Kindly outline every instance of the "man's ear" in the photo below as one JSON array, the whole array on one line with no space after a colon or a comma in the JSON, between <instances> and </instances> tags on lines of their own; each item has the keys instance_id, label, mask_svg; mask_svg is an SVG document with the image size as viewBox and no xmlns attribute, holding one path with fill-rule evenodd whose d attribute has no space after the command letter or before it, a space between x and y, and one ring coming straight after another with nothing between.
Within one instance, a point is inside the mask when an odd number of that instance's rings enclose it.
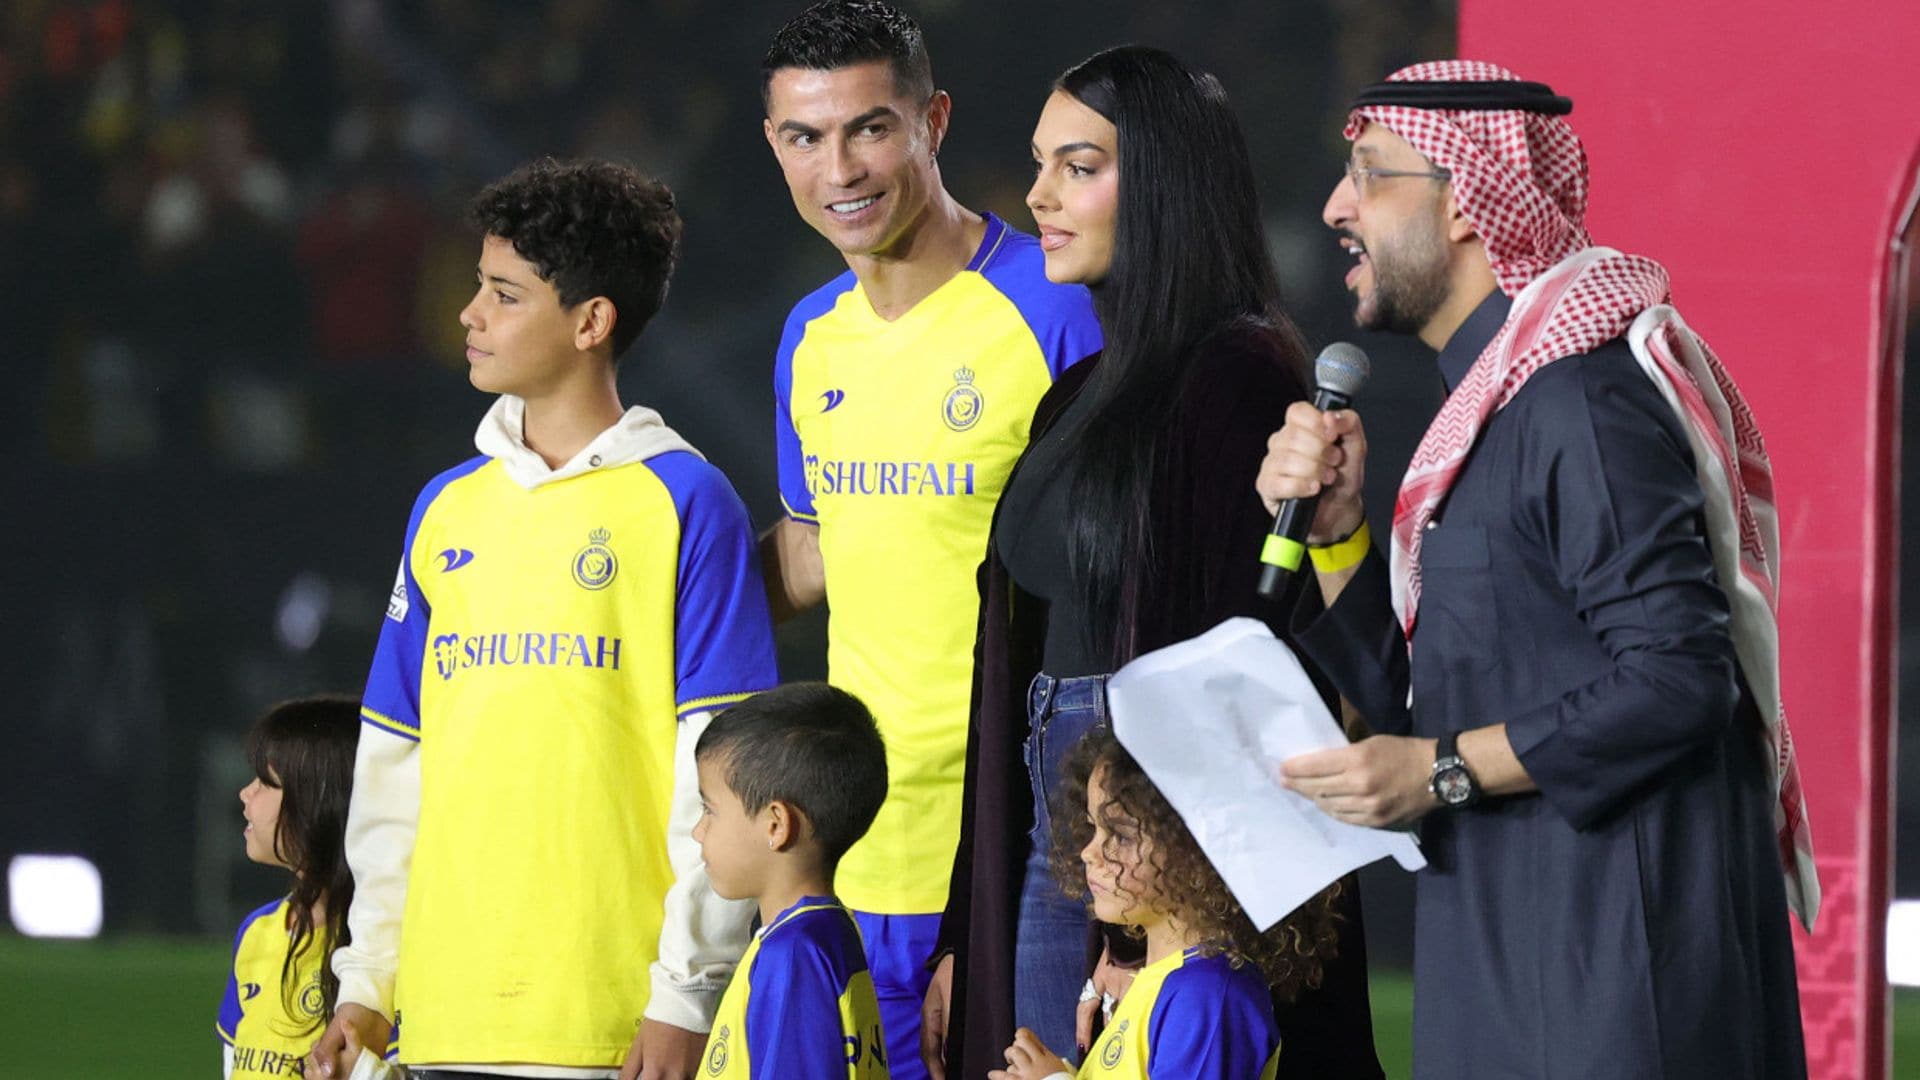
<instances>
[{"instance_id":1,"label":"man's ear","mask_svg":"<svg viewBox=\"0 0 1920 1080\"><path fill-rule=\"evenodd\" d=\"M1449 241L1458 243L1478 238L1476 228L1460 207L1458 199L1450 184L1446 190L1443 211L1446 234Z\"/></svg>"},{"instance_id":2,"label":"man's ear","mask_svg":"<svg viewBox=\"0 0 1920 1080\"><path fill-rule=\"evenodd\" d=\"M608 297L600 296L588 299L575 307L574 312L576 320L575 347L578 351L588 351L609 340L617 319L617 309Z\"/></svg>"},{"instance_id":3,"label":"man's ear","mask_svg":"<svg viewBox=\"0 0 1920 1080\"><path fill-rule=\"evenodd\" d=\"M948 131L951 117L952 99L945 90L936 90L929 101L926 113L926 120L928 128L930 155L936 157Z\"/></svg>"}]
</instances>

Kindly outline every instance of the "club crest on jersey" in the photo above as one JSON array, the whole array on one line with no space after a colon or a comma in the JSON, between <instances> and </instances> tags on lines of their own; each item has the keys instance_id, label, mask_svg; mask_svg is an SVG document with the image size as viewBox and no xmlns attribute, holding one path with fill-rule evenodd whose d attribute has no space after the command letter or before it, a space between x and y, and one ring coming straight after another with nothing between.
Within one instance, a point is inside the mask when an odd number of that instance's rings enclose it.
<instances>
[{"instance_id":1,"label":"club crest on jersey","mask_svg":"<svg viewBox=\"0 0 1920 1080\"><path fill-rule=\"evenodd\" d=\"M971 369L964 366L954 372L955 385L950 389L943 402L942 419L950 429L959 432L968 430L977 423L984 409L984 398L973 385L975 374Z\"/></svg>"},{"instance_id":2,"label":"club crest on jersey","mask_svg":"<svg viewBox=\"0 0 1920 1080\"><path fill-rule=\"evenodd\" d=\"M1131 1020L1123 1019L1103 1045L1100 1056L1100 1064L1105 1069L1113 1069L1119 1064L1124 1050L1124 1037Z\"/></svg>"},{"instance_id":3,"label":"club crest on jersey","mask_svg":"<svg viewBox=\"0 0 1920 1080\"><path fill-rule=\"evenodd\" d=\"M317 1018L321 1016L324 1008L324 998L317 971L313 979L304 987L300 995L298 1005L302 1013L309 1017Z\"/></svg>"},{"instance_id":4,"label":"club crest on jersey","mask_svg":"<svg viewBox=\"0 0 1920 1080\"><path fill-rule=\"evenodd\" d=\"M617 559L607 544L612 534L604 528L595 528L589 535L590 543L578 552L572 563L572 575L577 584L586 589L595 591L605 588L613 579L617 571Z\"/></svg>"},{"instance_id":5,"label":"club crest on jersey","mask_svg":"<svg viewBox=\"0 0 1920 1080\"><path fill-rule=\"evenodd\" d=\"M709 1076L719 1077L726 1070L729 1058L729 1043L731 1031L730 1026L724 1024L716 1034L707 1056L706 1071Z\"/></svg>"}]
</instances>

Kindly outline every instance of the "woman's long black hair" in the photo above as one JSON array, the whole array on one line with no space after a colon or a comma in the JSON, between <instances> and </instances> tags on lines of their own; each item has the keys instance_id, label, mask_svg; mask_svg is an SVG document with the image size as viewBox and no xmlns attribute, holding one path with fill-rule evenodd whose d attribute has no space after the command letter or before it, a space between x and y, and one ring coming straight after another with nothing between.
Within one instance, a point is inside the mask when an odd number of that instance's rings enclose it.
<instances>
[{"instance_id":1,"label":"woman's long black hair","mask_svg":"<svg viewBox=\"0 0 1920 1080\"><path fill-rule=\"evenodd\" d=\"M331 969L331 952L351 941L346 918L355 886L344 852L344 835L360 727L358 699L343 695L324 695L284 702L275 706L255 724L246 741L249 764L264 783L281 788L282 800L272 845L276 856L295 872L295 884L288 899L290 944L281 975L281 993L286 1015L297 1018L313 1011L301 1002L303 988L296 977L302 958L319 948L320 1009L311 1030L317 1030L331 1020L338 997L338 979ZM312 912L317 904L323 910L324 926L316 926Z\"/></svg>"},{"instance_id":2,"label":"woman's long black hair","mask_svg":"<svg viewBox=\"0 0 1920 1080\"><path fill-rule=\"evenodd\" d=\"M1158 49L1126 45L1096 54L1061 75L1054 86L1111 121L1118 132L1118 204L1111 269L1093 291L1104 338L1103 358L1083 393L1092 395L1085 424L1070 437L1065 469L1072 483L1067 526L1070 569L1087 611L1088 645L1118 666L1135 654L1143 594L1161 568L1151 547L1150 488L1180 385L1197 345L1235 326L1274 336L1306 384L1302 339L1281 307L1278 281L1266 243L1251 161L1242 132L1219 80Z\"/></svg>"}]
</instances>

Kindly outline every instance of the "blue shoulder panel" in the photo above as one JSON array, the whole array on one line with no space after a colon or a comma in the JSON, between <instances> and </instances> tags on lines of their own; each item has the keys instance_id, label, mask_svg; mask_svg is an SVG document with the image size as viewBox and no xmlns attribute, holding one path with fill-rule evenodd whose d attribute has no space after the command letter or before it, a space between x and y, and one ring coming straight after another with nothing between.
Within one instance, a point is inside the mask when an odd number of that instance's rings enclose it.
<instances>
[{"instance_id":1,"label":"blue shoulder panel","mask_svg":"<svg viewBox=\"0 0 1920 1080\"><path fill-rule=\"evenodd\" d=\"M693 453L676 450L647 459L644 464L661 480L673 498L680 524L674 640L677 708L680 714L717 710L778 684L771 620L756 545L745 506L720 470Z\"/></svg>"},{"instance_id":2,"label":"blue shoulder panel","mask_svg":"<svg viewBox=\"0 0 1920 1080\"><path fill-rule=\"evenodd\" d=\"M248 914L240 923L234 937L233 951L234 957L229 966L229 980L217 1015L216 1030L223 1043L232 1044L243 1015L236 965L240 948L249 930L259 921L275 912L284 900L276 899Z\"/></svg>"},{"instance_id":3,"label":"blue shoulder panel","mask_svg":"<svg viewBox=\"0 0 1920 1080\"><path fill-rule=\"evenodd\" d=\"M1016 306L1033 334L1055 379L1072 365L1101 350L1102 336L1090 294L1084 286L1055 284L1046 278L1043 253L1036 238L1011 228L992 215L988 215L988 234L970 269L977 270Z\"/></svg>"},{"instance_id":4,"label":"blue shoulder panel","mask_svg":"<svg viewBox=\"0 0 1920 1080\"><path fill-rule=\"evenodd\" d=\"M793 406L791 398L793 356L805 335L808 324L831 310L842 296L856 286L856 280L850 269L802 299L793 309L786 320L777 353L774 374L776 455L778 484L783 503L790 516L810 524L817 523L817 515L806 482L803 451L792 420Z\"/></svg>"},{"instance_id":5,"label":"blue shoulder panel","mask_svg":"<svg viewBox=\"0 0 1920 1080\"><path fill-rule=\"evenodd\" d=\"M839 1006L854 973L867 969L858 933L848 913L838 907L810 911L775 921L762 940L750 972L745 1027L753 1077L774 1080L844 1080L848 1075L850 1049Z\"/></svg>"},{"instance_id":6,"label":"blue shoulder panel","mask_svg":"<svg viewBox=\"0 0 1920 1080\"><path fill-rule=\"evenodd\" d=\"M477 456L433 478L418 496L409 518L400 565L362 699L362 719L367 724L400 737L417 740L419 733L419 678L424 657L430 610L411 569L411 555L419 528L427 510L450 483L474 472L492 460L485 456Z\"/></svg>"},{"instance_id":7,"label":"blue shoulder panel","mask_svg":"<svg viewBox=\"0 0 1920 1080\"><path fill-rule=\"evenodd\" d=\"M1236 969L1225 956L1200 957L1191 953L1179 969L1167 975L1148 1017L1149 1075L1175 1075L1202 1080L1228 1080L1259 1075L1281 1039L1269 995L1256 969L1249 965Z\"/></svg>"}]
</instances>

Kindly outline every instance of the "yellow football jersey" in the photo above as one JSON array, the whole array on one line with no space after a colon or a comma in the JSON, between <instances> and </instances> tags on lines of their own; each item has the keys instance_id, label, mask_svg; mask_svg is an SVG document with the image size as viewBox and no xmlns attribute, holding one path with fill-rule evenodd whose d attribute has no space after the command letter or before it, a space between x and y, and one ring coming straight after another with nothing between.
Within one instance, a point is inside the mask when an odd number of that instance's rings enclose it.
<instances>
[{"instance_id":1,"label":"yellow football jersey","mask_svg":"<svg viewBox=\"0 0 1920 1080\"><path fill-rule=\"evenodd\" d=\"M293 967L293 993L285 992L282 976L291 945L287 899L283 898L251 912L236 933L232 970L217 1022L217 1034L233 1050L233 1078L276 1078L301 1076L303 1060L323 1030L323 997L319 978L321 960L327 949L326 929L319 926Z\"/></svg>"},{"instance_id":2,"label":"yellow football jersey","mask_svg":"<svg viewBox=\"0 0 1920 1080\"><path fill-rule=\"evenodd\" d=\"M880 1014L857 927L847 910L830 897L806 897L777 916L757 937L742 958L718 1008L705 1051L702 1075L713 1080L885 1080L889 1077Z\"/></svg>"},{"instance_id":3,"label":"yellow football jersey","mask_svg":"<svg viewBox=\"0 0 1920 1080\"><path fill-rule=\"evenodd\" d=\"M1203 957L1188 949L1151 964L1139 973L1077 1073L1079 1080L1271 1080L1277 1072L1280 1038L1268 989L1252 966L1234 967L1225 956Z\"/></svg>"},{"instance_id":4,"label":"yellow football jersey","mask_svg":"<svg viewBox=\"0 0 1920 1080\"><path fill-rule=\"evenodd\" d=\"M839 866L835 885L851 909L884 914L922 914L943 911L958 831L978 601L976 573L985 553L992 512L1013 463L1026 446L1034 406L1063 369L1099 350L1099 327L1086 289L1048 283L1038 242L988 215L985 239L967 268L891 323L878 317L850 271L800 302L787 321L776 363L776 442L782 498L792 518L817 525L829 596L829 681L861 698L873 711L887 744L890 792L876 822Z\"/></svg>"},{"instance_id":5,"label":"yellow football jersey","mask_svg":"<svg viewBox=\"0 0 1920 1080\"><path fill-rule=\"evenodd\" d=\"M435 479L416 502L403 561L363 701L363 717L380 733L419 741L421 797L400 941L395 1004L408 1033L403 1061L620 1066L647 1003L671 871L666 844L678 716L723 706L777 683L764 591L744 506L719 472L691 452L675 451L525 489L494 459L480 457Z\"/></svg>"}]
</instances>

